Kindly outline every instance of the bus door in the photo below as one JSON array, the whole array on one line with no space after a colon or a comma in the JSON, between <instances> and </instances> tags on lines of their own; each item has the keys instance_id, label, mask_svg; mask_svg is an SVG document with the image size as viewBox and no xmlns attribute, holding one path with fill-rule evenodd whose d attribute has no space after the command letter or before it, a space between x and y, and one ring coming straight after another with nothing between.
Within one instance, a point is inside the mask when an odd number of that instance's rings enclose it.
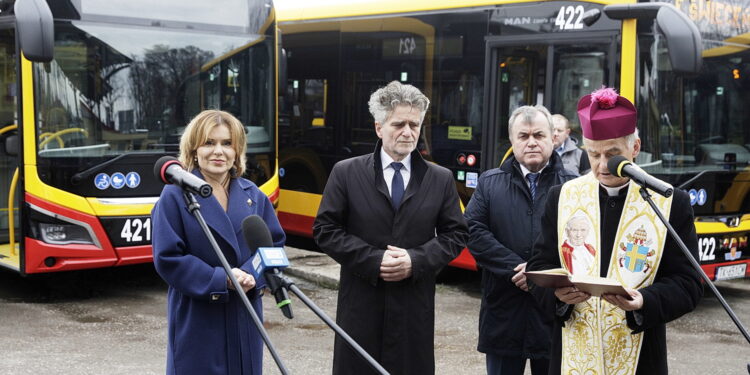
<instances>
[{"instance_id":1,"label":"bus door","mask_svg":"<svg viewBox=\"0 0 750 375\"><path fill-rule=\"evenodd\" d=\"M0 22L0 266L19 270L18 240L20 236L19 219L19 202L18 197L22 189L18 175L20 143L20 133L17 125L18 91L18 83L16 69L17 56L16 51L15 32L11 25ZM11 232L14 238L11 242Z\"/></svg>"},{"instance_id":2,"label":"bus door","mask_svg":"<svg viewBox=\"0 0 750 375\"><path fill-rule=\"evenodd\" d=\"M498 37L488 39L486 58L485 87L486 109L483 124L483 153L481 164L483 170L497 167L510 146L508 130L508 123L511 113L520 106L541 104L548 108L552 114L561 114L568 118L573 129L572 135L581 145L582 141L579 134L576 108L579 98L604 85L616 87L617 40L614 34L594 33L585 37L581 35L558 35Z\"/></svg>"}]
</instances>

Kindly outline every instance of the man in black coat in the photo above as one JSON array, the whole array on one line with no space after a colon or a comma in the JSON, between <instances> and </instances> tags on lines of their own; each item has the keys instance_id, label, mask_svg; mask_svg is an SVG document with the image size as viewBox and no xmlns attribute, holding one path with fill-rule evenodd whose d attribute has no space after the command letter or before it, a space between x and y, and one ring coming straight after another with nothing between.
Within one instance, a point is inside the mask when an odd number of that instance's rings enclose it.
<instances>
[{"instance_id":1,"label":"man in black coat","mask_svg":"<svg viewBox=\"0 0 750 375\"><path fill-rule=\"evenodd\" d=\"M526 268L531 271L565 267L570 273L612 278L624 285L630 296L604 295L599 299L573 287L550 289L531 285L531 293L556 315L551 361L549 374L572 373L612 374L667 374L667 358L665 324L694 309L703 293L699 276L647 204L641 198L635 183L610 173L606 166L611 157L621 155L632 161L641 149L636 127L636 109L626 98L619 96L611 89L602 89L582 98L578 105L578 112L592 173L551 189L542 220L543 231L534 246L534 253ZM690 250L697 258L697 239L693 222L693 214L686 192L676 189L671 199L653 194L654 200ZM590 226L587 241L595 250L595 261L585 269L565 263L574 262L562 254L562 228L573 219Z\"/></svg>"},{"instance_id":2,"label":"man in black coat","mask_svg":"<svg viewBox=\"0 0 750 375\"><path fill-rule=\"evenodd\" d=\"M574 173L565 169L560 157L553 151L551 114L542 106L523 106L512 112L509 122L509 133L514 155L500 167L483 173L465 212L470 234L468 247L482 270L482 302L480 311L478 351L486 353L487 374L523 374L526 360L530 358L533 375L547 373L553 314L542 310L529 293L523 271L534 241L540 232L540 219L549 189L575 177Z\"/></svg>"},{"instance_id":3,"label":"man in black coat","mask_svg":"<svg viewBox=\"0 0 750 375\"><path fill-rule=\"evenodd\" d=\"M451 171L423 160L416 147L429 100L415 87L394 81L372 94L369 104L379 140L374 153L348 159L337 163L330 174L313 228L315 239L320 248L341 265L336 322L391 374L434 374L434 299L436 274L462 250L468 237L466 225L460 210L459 199ZM333 374L365 374L374 373L366 362L342 340L335 338Z\"/></svg>"}]
</instances>

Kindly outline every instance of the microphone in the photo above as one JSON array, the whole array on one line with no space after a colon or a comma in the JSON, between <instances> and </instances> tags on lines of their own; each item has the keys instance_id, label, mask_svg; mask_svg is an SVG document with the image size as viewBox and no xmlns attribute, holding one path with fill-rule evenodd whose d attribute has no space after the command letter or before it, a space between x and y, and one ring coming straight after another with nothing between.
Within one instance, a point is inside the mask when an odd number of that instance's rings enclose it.
<instances>
[{"instance_id":1,"label":"microphone","mask_svg":"<svg viewBox=\"0 0 750 375\"><path fill-rule=\"evenodd\" d=\"M175 158L171 156L163 156L154 164L154 177L165 184L173 184L178 186L184 190L197 194L204 198L211 196L212 192L211 186L200 178L185 170L181 163Z\"/></svg>"},{"instance_id":2,"label":"microphone","mask_svg":"<svg viewBox=\"0 0 750 375\"><path fill-rule=\"evenodd\" d=\"M273 247L273 242L269 229L263 220L257 215L252 215L245 218L242 223L242 230L246 243L251 250L258 249L252 261L252 264L257 274L264 274L266 282L274 295L277 305L281 309L284 316L289 319L293 319L293 315L287 289L281 284L280 280L283 275L280 269L288 267L289 263L283 248L277 247Z\"/></svg>"},{"instance_id":3,"label":"microphone","mask_svg":"<svg viewBox=\"0 0 750 375\"><path fill-rule=\"evenodd\" d=\"M641 186L649 189L665 197L670 197L673 193L673 187L667 183L648 174L639 167L621 155L618 155L613 157L608 161L607 166L610 172L614 175L620 177L628 177Z\"/></svg>"}]
</instances>

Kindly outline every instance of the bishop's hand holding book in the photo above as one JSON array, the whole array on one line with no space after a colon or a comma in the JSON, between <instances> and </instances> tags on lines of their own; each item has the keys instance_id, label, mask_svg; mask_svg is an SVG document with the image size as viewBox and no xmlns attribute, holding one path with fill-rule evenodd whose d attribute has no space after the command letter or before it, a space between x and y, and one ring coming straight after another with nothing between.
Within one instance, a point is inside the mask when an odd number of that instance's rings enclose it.
<instances>
[{"instance_id":1,"label":"bishop's hand holding book","mask_svg":"<svg viewBox=\"0 0 750 375\"><path fill-rule=\"evenodd\" d=\"M556 268L540 271L528 271L524 272L525 276L537 286L556 289L566 287L574 287L593 296L601 297L604 294L609 294L620 295L628 299L633 299L625 288L617 281L613 279L606 278L587 275L576 275L570 274L565 268Z\"/></svg>"}]
</instances>

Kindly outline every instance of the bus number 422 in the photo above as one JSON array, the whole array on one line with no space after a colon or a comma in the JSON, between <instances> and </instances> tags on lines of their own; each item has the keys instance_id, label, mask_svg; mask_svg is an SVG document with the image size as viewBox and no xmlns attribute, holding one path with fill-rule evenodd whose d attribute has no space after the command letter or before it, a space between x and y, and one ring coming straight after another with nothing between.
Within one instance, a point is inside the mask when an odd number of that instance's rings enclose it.
<instances>
[{"instance_id":1,"label":"bus number 422","mask_svg":"<svg viewBox=\"0 0 750 375\"><path fill-rule=\"evenodd\" d=\"M562 6L555 20L555 25L561 30L565 30L582 29L584 25L582 23L584 11L584 7L581 5L576 6Z\"/></svg>"},{"instance_id":2,"label":"bus number 422","mask_svg":"<svg viewBox=\"0 0 750 375\"><path fill-rule=\"evenodd\" d=\"M145 241L151 241L151 227L150 218L147 218L144 220L137 218L132 219L127 219L122 229L121 234L121 238L128 242L140 242L144 241L144 235L145 237Z\"/></svg>"}]
</instances>

